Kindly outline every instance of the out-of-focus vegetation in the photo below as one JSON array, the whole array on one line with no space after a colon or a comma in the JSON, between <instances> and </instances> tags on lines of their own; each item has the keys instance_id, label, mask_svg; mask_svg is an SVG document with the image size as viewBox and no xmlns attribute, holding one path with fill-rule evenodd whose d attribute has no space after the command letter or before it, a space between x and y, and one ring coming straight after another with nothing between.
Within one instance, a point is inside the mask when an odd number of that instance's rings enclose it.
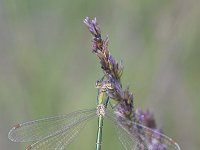
<instances>
[{"instance_id":1,"label":"out-of-focus vegetation","mask_svg":"<svg viewBox=\"0 0 200 150\"><path fill-rule=\"evenodd\" d=\"M123 60L124 67L123 84L129 84L135 96L135 106L144 109L148 109L154 113L158 126L162 128L167 135L177 140L183 150L197 150L200 146L200 116L200 58L200 1L192 0L173 0L175 1L164 0L160 1L154 0L135 1L127 0L122 1L118 0L113 1L101 0L56 0L1 0L0 3L0 149L7 150L22 149L30 143L23 144L18 144L8 141L7 134L12 125L17 123L48 116L68 113L79 109L95 107L97 91L94 87L95 81L101 78L102 74L97 58L91 52L91 37L82 21L87 16L92 17L96 17L103 31L103 35L109 34L110 42L109 48L112 53L118 60ZM95 144L97 120L92 120L80 135L68 148L72 150L79 149L94 149ZM123 149L116 137L112 124L105 121L103 137L103 149Z\"/></svg>"}]
</instances>

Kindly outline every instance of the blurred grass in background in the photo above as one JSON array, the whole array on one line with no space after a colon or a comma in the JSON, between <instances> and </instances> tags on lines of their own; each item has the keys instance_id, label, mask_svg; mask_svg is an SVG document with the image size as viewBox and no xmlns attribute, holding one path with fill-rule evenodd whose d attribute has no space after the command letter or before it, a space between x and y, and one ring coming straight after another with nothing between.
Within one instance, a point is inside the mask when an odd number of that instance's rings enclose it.
<instances>
[{"instance_id":1,"label":"blurred grass in background","mask_svg":"<svg viewBox=\"0 0 200 150\"><path fill-rule=\"evenodd\" d=\"M55 115L68 113L76 110L95 107L97 91L94 87L95 81L101 78L102 74L97 58L91 52L91 37L82 21L87 16L92 17L96 17L103 31L103 35L108 34L110 39L110 51L117 60L122 60L125 67L122 81L124 85L129 84L135 96L135 105L144 109L148 109L154 113L158 126L162 128L167 135L177 140L183 150L197 150L200 146L200 116L199 118L200 110L200 41L200 1L192 0L170 0L150 0L136 1L126 0L122 1L118 0L112 1L103 0L99 1L93 0L59 0L55 1L51 0L1 0L0 3L0 149L9 150L22 149L31 143L27 143L22 145L10 142L7 138L7 134L9 130L14 124L34 119ZM80 135L69 147L70 150L80 149L94 149L95 144L97 120L92 120ZM112 124L105 122L103 137L103 149L122 149L122 147L117 139Z\"/></svg>"}]
</instances>

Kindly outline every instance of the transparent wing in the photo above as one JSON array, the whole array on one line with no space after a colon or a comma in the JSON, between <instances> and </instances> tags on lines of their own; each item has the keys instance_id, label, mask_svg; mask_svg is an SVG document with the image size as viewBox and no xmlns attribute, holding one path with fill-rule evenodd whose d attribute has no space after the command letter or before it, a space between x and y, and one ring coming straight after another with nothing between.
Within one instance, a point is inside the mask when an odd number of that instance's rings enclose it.
<instances>
[{"instance_id":1,"label":"transparent wing","mask_svg":"<svg viewBox=\"0 0 200 150\"><path fill-rule=\"evenodd\" d=\"M115 125L118 136L119 139L125 149L125 150L141 150L143 149L138 149L137 146L140 143L138 138L130 133L124 126L123 128L123 125L119 123L113 113L108 110L106 110L106 117L114 123ZM145 148L142 150L147 150L147 148Z\"/></svg>"},{"instance_id":2,"label":"transparent wing","mask_svg":"<svg viewBox=\"0 0 200 150\"><path fill-rule=\"evenodd\" d=\"M113 121L116 127L117 132L119 139L126 150L180 150L180 149L179 145L170 138L163 134L140 124L134 122L130 123L130 121L127 121L127 124L132 124L132 125L129 130L127 129L129 128L124 125L123 125L119 122L117 120L115 116L112 112L108 111L106 113L107 118L108 118Z\"/></svg>"},{"instance_id":3,"label":"transparent wing","mask_svg":"<svg viewBox=\"0 0 200 150\"><path fill-rule=\"evenodd\" d=\"M139 142L134 136L130 136L132 135L120 125L115 123L116 127L116 129L119 139L126 150L135 150L137 145L138 142L139 144Z\"/></svg>"},{"instance_id":4,"label":"transparent wing","mask_svg":"<svg viewBox=\"0 0 200 150\"><path fill-rule=\"evenodd\" d=\"M10 131L8 135L8 137L11 141L18 142L38 141L39 141L45 138L55 136L55 138L59 136L65 132L67 135L68 131L70 135L75 133L72 133L75 128L78 130L82 127L86 120L90 119L91 118L96 115L96 109L89 109L87 110L82 110L70 113L70 114L52 117L37 120L15 125Z\"/></svg>"},{"instance_id":5,"label":"transparent wing","mask_svg":"<svg viewBox=\"0 0 200 150\"><path fill-rule=\"evenodd\" d=\"M58 132L47 137L29 146L28 146L26 150L63 150L68 144L72 142L73 139L77 136L88 120L90 118L87 118L87 119L80 122L78 122L69 126L66 128L64 128Z\"/></svg>"}]
</instances>

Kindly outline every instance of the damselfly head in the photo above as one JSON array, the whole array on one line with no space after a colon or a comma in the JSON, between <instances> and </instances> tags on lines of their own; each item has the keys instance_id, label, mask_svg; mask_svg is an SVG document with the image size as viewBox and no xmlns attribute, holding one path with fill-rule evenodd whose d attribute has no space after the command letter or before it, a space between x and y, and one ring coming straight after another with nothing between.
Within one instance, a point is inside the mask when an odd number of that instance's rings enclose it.
<instances>
[{"instance_id":1,"label":"damselfly head","mask_svg":"<svg viewBox=\"0 0 200 150\"><path fill-rule=\"evenodd\" d=\"M96 88L106 91L107 90L113 90L114 88L114 84L110 81L96 81L96 85L95 83Z\"/></svg>"},{"instance_id":2,"label":"damselfly head","mask_svg":"<svg viewBox=\"0 0 200 150\"><path fill-rule=\"evenodd\" d=\"M96 88L98 88L98 89L102 87L102 81L98 81L98 79L95 84Z\"/></svg>"}]
</instances>

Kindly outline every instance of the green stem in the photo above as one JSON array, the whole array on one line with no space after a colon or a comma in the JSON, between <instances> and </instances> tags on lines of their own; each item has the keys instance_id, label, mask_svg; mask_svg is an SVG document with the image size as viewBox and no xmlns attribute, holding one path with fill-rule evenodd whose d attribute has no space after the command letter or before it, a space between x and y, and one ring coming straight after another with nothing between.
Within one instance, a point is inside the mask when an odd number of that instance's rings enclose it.
<instances>
[{"instance_id":1,"label":"green stem","mask_svg":"<svg viewBox=\"0 0 200 150\"><path fill-rule=\"evenodd\" d=\"M98 126L97 133L96 146L96 150L101 150L102 138L103 123L103 118L104 120L103 115L100 115L98 118Z\"/></svg>"}]
</instances>

